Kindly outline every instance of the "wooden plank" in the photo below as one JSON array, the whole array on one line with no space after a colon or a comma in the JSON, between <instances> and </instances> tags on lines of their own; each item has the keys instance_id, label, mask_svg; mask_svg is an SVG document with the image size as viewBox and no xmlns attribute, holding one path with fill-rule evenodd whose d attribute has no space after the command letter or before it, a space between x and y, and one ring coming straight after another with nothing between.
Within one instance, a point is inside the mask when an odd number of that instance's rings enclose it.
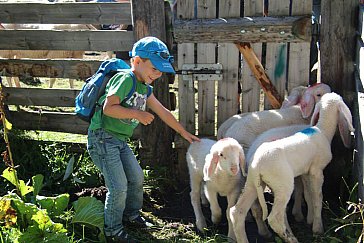
<instances>
[{"instance_id":1,"label":"wooden plank","mask_svg":"<svg viewBox=\"0 0 364 243\"><path fill-rule=\"evenodd\" d=\"M354 68L352 55L355 51L356 37L356 24L358 16L358 1L354 0L346 0L345 2L337 0L327 1L329 0L323 0L321 3L321 14L320 37L320 55L321 67L326 67L321 69L321 80L330 86L332 90L344 96L344 100L347 98L345 92L350 92L347 94L351 96L350 91L354 90L353 74Z\"/></svg>"},{"instance_id":2,"label":"wooden plank","mask_svg":"<svg viewBox=\"0 0 364 243\"><path fill-rule=\"evenodd\" d=\"M195 91L192 78L187 81L182 79L182 75L178 75L178 95L179 121L186 129L188 131L193 134L196 134L195 121ZM174 142L178 153L178 163L175 169L180 172L179 180L184 182L187 186L188 180L188 170L186 162L186 152L189 145L181 136L177 135ZM177 45L178 61L177 65L179 70L183 70L182 69L183 64L194 64L194 55L195 48L193 43L180 43ZM194 4L195 0L185 0L181 1L177 1L177 19L190 19L195 18L194 9Z\"/></svg>"},{"instance_id":3,"label":"wooden plank","mask_svg":"<svg viewBox=\"0 0 364 243\"><path fill-rule=\"evenodd\" d=\"M273 84L281 97L285 97L285 89L287 80L287 76L286 72L287 68L287 43L281 42L279 43L267 43L266 54L266 63L265 67L268 75ZM270 0L268 12L270 16L288 16L289 12L290 0ZM265 109L269 109L272 108L271 104L272 103L265 99ZM308 40L311 41L310 37ZM311 29L311 23L310 26Z\"/></svg>"},{"instance_id":4,"label":"wooden plank","mask_svg":"<svg viewBox=\"0 0 364 243\"><path fill-rule=\"evenodd\" d=\"M66 132L80 134L87 134L89 123L85 122L80 119L73 113L47 112L43 112L33 111L29 112L21 111L10 111L8 117L9 122L13 124L13 128L27 130L38 130L47 131Z\"/></svg>"},{"instance_id":5,"label":"wooden plank","mask_svg":"<svg viewBox=\"0 0 364 243\"><path fill-rule=\"evenodd\" d=\"M306 87L309 83L310 69L310 55L311 43L309 42L307 43L289 43L289 52L288 79L287 88L288 94L292 88L302 85ZM292 1L292 15L299 15L310 14L312 11L312 0L303 0L301 1Z\"/></svg>"},{"instance_id":6,"label":"wooden plank","mask_svg":"<svg viewBox=\"0 0 364 243\"><path fill-rule=\"evenodd\" d=\"M364 27L363 23L364 17L364 4L360 4L359 6L359 10L358 27L358 31L360 36L363 41L364 39Z\"/></svg>"},{"instance_id":7,"label":"wooden plank","mask_svg":"<svg viewBox=\"0 0 364 243\"><path fill-rule=\"evenodd\" d=\"M355 137L356 151L354 158L354 164L357 178L359 183L358 186L358 190L359 198L364 198L364 186L363 182L364 166L363 167L364 161L364 145L363 140L364 122L364 100L363 85L362 80L357 72L355 72L356 94L356 99L354 103L353 116L354 125L355 129Z\"/></svg>"},{"instance_id":8,"label":"wooden plank","mask_svg":"<svg viewBox=\"0 0 364 243\"><path fill-rule=\"evenodd\" d=\"M130 51L134 42L133 31L115 30L94 30L90 31L86 30L79 31L75 30L66 31L54 30L0 30L0 50L74 50L97 51Z\"/></svg>"},{"instance_id":9,"label":"wooden plank","mask_svg":"<svg viewBox=\"0 0 364 243\"><path fill-rule=\"evenodd\" d=\"M174 26L174 34L176 43L189 42L203 43L220 42L250 42L254 43L261 42L309 42L311 37L311 18L307 16L279 16L275 17L255 17L237 18L215 19L176 20Z\"/></svg>"},{"instance_id":10,"label":"wooden plank","mask_svg":"<svg viewBox=\"0 0 364 243\"><path fill-rule=\"evenodd\" d=\"M218 95L218 105L217 128L227 119L231 116L237 113L238 109L238 99L236 98L238 94L238 89L239 55L239 51L233 43L224 43L220 42L218 45L218 63L222 64L223 68L223 79L219 82ZM228 0L226 1L220 1L219 8L219 18L232 18L240 16L240 0Z\"/></svg>"},{"instance_id":11,"label":"wooden plank","mask_svg":"<svg viewBox=\"0 0 364 243\"><path fill-rule=\"evenodd\" d=\"M195 93L192 79L189 81L184 81L180 74L178 77L178 85L179 93L178 91L179 119L180 123L190 132L195 135ZM178 51L178 69L182 71L183 64L194 64L194 43L181 43L177 45ZM182 19L190 19L194 18L194 0L186 0L184 1L177 1L177 18Z\"/></svg>"},{"instance_id":12,"label":"wooden plank","mask_svg":"<svg viewBox=\"0 0 364 243\"><path fill-rule=\"evenodd\" d=\"M68 78L79 79L84 80L93 75L97 70L102 61L96 60L72 59L61 59L57 60L43 59L0 59L0 72L1 76L13 76L20 77L24 76L29 77L40 77L63 78Z\"/></svg>"},{"instance_id":13,"label":"wooden plank","mask_svg":"<svg viewBox=\"0 0 364 243\"><path fill-rule=\"evenodd\" d=\"M3 87L3 93L5 97L4 101L6 105L14 105L37 106L62 107L75 107L75 99L78 94L81 90L59 89L55 89L33 88L21 88L7 87Z\"/></svg>"},{"instance_id":14,"label":"wooden plank","mask_svg":"<svg viewBox=\"0 0 364 243\"><path fill-rule=\"evenodd\" d=\"M240 43L235 45L239 48L239 50L244 56L244 57L253 73L260 84L273 108L278 108L281 106L282 102L282 98L273 85L269 78L265 73L264 69L260 62L256 56L249 43Z\"/></svg>"},{"instance_id":15,"label":"wooden plank","mask_svg":"<svg viewBox=\"0 0 364 243\"><path fill-rule=\"evenodd\" d=\"M258 111L260 107L260 93L261 89L259 84L256 80L254 75L251 70L245 58L242 58L242 79L241 83L242 91L242 113L247 112ZM244 16L263 16L263 1L244 1ZM260 62L262 61L262 43L252 43L251 46Z\"/></svg>"},{"instance_id":16,"label":"wooden plank","mask_svg":"<svg viewBox=\"0 0 364 243\"><path fill-rule=\"evenodd\" d=\"M118 3L98 3L92 2L94 3L0 3L0 23L25 23L56 24L124 24L129 25L132 23L131 18L131 6L130 2Z\"/></svg>"},{"instance_id":17,"label":"wooden plank","mask_svg":"<svg viewBox=\"0 0 364 243\"><path fill-rule=\"evenodd\" d=\"M87 134L87 130L89 125L90 124L80 119L73 113L49 112L29 111L31 112L21 111L10 111L6 114L8 119L15 129L28 130L36 130L47 131L62 132L78 134ZM139 125L135 130L132 138L140 138L141 133Z\"/></svg>"},{"instance_id":18,"label":"wooden plank","mask_svg":"<svg viewBox=\"0 0 364 243\"><path fill-rule=\"evenodd\" d=\"M361 38L362 37L358 37L357 39L356 56L356 67L359 74L360 80L364 80L364 43Z\"/></svg>"},{"instance_id":19,"label":"wooden plank","mask_svg":"<svg viewBox=\"0 0 364 243\"><path fill-rule=\"evenodd\" d=\"M215 125L215 82L210 80L211 81L203 80L198 80L198 134L202 136L214 135ZM197 46L197 64L211 64L215 63L216 44L198 43ZM203 19L210 18L216 18L216 0L199 0L197 3L197 18Z\"/></svg>"}]
</instances>

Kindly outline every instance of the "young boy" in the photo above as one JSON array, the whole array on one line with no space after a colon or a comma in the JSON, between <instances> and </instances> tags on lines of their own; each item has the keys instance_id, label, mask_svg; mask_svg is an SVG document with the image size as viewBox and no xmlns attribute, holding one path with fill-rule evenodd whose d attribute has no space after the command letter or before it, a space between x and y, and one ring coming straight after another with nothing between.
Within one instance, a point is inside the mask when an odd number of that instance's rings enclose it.
<instances>
[{"instance_id":1,"label":"young boy","mask_svg":"<svg viewBox=\"0 0 364 243\"><path fill-rule=\"evenodd\" d=\"M161 76L163 72L175 73L171 64L173 59L164 43L155 37L145 37L134 44L132 51L129 53L131 57L131 71L120 72L110 79L106 87L105 94L100 98L100 102L104 107L95 112L89 127L87 149L94 163L102 172L108 192L106 196L105 207L105 236L109 242L136 242L125 231L123 225L132 223L140 228L148 226L148 223L138 214L142 207L143 197L143 183L144 177L143 172L135 156L126 141L132 134L135 127L140 123L147 125L152 124L155 115L145 111L146 105L154 112L169 126L191 143L200 139L185 130L181 124L176 120L169 110L160 103L153 94L150 84ZM133 78L136 78L135 92L128 100L124 100L128 95L133 86Z\"/></svg>"}]
</instances>

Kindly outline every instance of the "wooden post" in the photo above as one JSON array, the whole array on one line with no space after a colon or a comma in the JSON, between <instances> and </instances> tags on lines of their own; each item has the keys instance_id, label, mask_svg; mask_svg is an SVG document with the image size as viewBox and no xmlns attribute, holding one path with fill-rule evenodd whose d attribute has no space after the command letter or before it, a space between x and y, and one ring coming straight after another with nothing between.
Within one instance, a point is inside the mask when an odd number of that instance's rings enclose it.
<instances>
[{"instance_id":1,"label":"wooden post","mask_svg":"<svg viewBox=\"0 0 364 243\"><path fill-rule=\"evenodd\" d=\"M252 49L249 43L237 43L236 45L241 53L243 54L244 58L249 66L251 70L267 96L268 99L273 108L276 109L280 108L282 103L282 99L281 97L274 86L265 72L263 67L259 60Z\"/></svg>"},{"instance_id":2,"label":"wooden post","mask_svg":"<svg viewBox=\"0 0 364 243\"><path fill-rule=\"evenodd\" d=\"M171 157L172 155L172 129L170 128L156 116L154 122L148 126L142 126L141 149L141 153L139 154L142 165L169 165L172 161ZM132 9L134 36L136 41L146 36L154 36L165 42L166 41L165 18L165 9L163 0L132 0ZM169 84L167 75L164 74L160 79L154 81L154 90L153 92L157 99L168 109L170 109Z\"/></svg>"},{"instance_id":3,"label":"wooden post","mask_svg":"<svg viewBox=\"0 0 364 243\"><path fill-rule=\"evenodd\" d=\"M333 91L341 95L349 106L352 107L352 102L354 95L355 80L354 75L354 58L356 39L356 21L358 17L358 7L359 1L355 0L321 0L321 7L320 45L321 75L321 82L328 84ZM342 176L347 176L348 166L352 166L352 158L353 150L345 149L339 136L335 136L332 142L333 159L324 172L325 178L323 190L325 192L324 199L331 201L338 202L338 189L345 187L342 180Z\"/></svg>"},{"instance_id":4,"label":"wooden post","mask_svg":"<svg viewBox=\"0 0 364 243\"><path fill-rule=\"evenodd\" d=\"M333 91L345 96L346 96L345 92L352 92L354 89L354 58L353 58L356 48L355 49L356 41L356 21L358 17L358 0L322 0L321 5L320 47L321 75L321 81L329 85Z\"/></svg>"}]
</instances>

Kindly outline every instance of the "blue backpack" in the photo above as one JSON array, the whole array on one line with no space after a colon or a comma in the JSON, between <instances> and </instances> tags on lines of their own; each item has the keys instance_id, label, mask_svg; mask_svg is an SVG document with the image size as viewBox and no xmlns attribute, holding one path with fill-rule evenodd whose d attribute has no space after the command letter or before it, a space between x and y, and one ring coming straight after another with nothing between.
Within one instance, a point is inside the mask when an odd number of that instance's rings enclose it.
<instances>
[{"instance_id":1,"label":"blue backpack","mask_svg":"<svg viewBox=\"0 0 364 243\"><path fill-rule=\"evenodd\" d=\"M128 100L135 91L136 85L136 80L134 74L130 71L130 67L127 63L120 59L114 58L102 62L98 70L94 75L87 79L80 92L77 96L75 100L75 112L78 117L85 121L90 122L92 117L95 112L96 107L99 107L103 104L98 104L100 97L104 94L106 86L110 78L114 76L118 71L127 70L129 71L133 80L133 86L127 96L124 100Z\"/></svg>"}]
</instances>

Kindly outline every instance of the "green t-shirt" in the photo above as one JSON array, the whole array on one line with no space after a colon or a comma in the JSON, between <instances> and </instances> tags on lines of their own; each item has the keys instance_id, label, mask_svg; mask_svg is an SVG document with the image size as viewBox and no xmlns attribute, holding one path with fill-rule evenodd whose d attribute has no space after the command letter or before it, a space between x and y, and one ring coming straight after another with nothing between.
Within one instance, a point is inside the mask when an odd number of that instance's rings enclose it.
<instances>
[{"instance_id":1,"label":"green t-shirt","mask_svg":"<svg viewBox=\"0 0 364 243\"><path fill-rule=\"evenodd\" d=\"M122 71L113 76L109 81L107 85L105 90L105 94L101 97L98 103L102 105L107 96L117 95L120 98L121 106L132 109L145 110L146 106L146 101L148 97L148 89L147 84L137 80L135 90L129 99L125 100L128 94L131 90L133 86L133 80L129 72L130 71ZM91 123L89 129L94 130L101 128L108 132L112 134L121 140L125 141L128 138L132 136L134 130L140 122L135 119L119 119L110 117L102 113L102 109L97 109L91 120Z\"/></svg>"}]
</instances>

